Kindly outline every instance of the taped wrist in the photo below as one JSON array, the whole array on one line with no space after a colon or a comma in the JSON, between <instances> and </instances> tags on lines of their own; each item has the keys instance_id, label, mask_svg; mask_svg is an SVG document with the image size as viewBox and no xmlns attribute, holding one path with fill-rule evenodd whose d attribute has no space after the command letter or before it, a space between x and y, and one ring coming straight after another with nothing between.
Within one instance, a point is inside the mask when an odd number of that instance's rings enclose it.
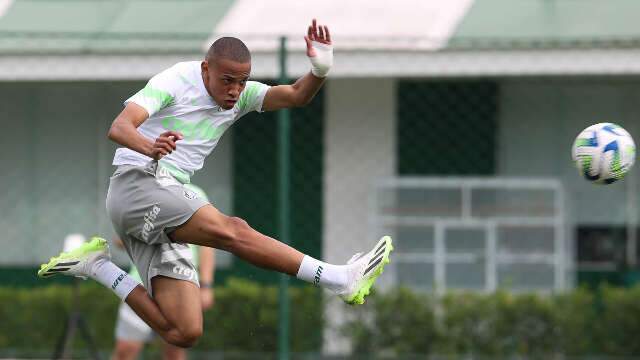
<instances>
[{"instance_id":1,"label":"taped wrist","mask_svg":"<svg viewBox=\"0 0 640 360\"><path fill-rule=\"evenodd\" d=\"M313 57L309 57L312 66L311 71L314 76L323 78L327 76L333 64L333 50L332 45L324 44L316 41L312 41L312 45L317 55Z\"/></svg>"}]
</instances>

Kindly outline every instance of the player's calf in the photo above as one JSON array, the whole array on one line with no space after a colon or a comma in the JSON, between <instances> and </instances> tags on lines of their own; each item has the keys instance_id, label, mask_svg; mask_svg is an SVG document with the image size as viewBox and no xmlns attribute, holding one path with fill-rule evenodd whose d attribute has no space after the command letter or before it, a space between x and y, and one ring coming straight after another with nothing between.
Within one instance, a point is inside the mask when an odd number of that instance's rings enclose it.
<instances>
[{"instance_id":1,"label":"player's calf","mask_svg":"<svg viewBox=\"0 0 640 360\"><path fill-rule=\"evenodd\" d=\"M192 282L163 276L156 276L151 279L153 294L153 298L158 305L158 309L163 315L165 322L157 325L163 329L158 332L168 343L185 348L191 347L196 344L203 332L203 321L202 308L200 298L200 290L198 286ZM168 328L168 332L163 330Z\"/></svg>"},{"instance_id":2,"label":"player's calf","mask_svg":"<svg viewBox=\"0 0 640 360\"><path fill-rule=\"evenodd\" d=\"M181 289L174 289L173 294L162 294L163 285L158 283L158 279L163 279L166 281L179 281L162 277L154 277L154 289L158 290L159 294L159 299L155 299L151 298L148 292L142 288L137 288L133 290L126 300L126 302L137 315L168 343L183 348L188 348L194 346L202 334L202 323L201 312L197 309L193 302L192 295L188 294L181 294ZM171 298L167 305L167 296ZM179 304L177 308L175 304Z\"/></svg>"},{"instance_id":3,"label":"player's calf","mask_svg":"<svg viewBox=\"0 0 640 360\"><path fill-rule=\"evenodd\" d=\"M132 341L119 340L116 344L111 360L132 360L136 359L139 353L142 349L144 345L142 342Z\"/></svg>"}]
</instances>

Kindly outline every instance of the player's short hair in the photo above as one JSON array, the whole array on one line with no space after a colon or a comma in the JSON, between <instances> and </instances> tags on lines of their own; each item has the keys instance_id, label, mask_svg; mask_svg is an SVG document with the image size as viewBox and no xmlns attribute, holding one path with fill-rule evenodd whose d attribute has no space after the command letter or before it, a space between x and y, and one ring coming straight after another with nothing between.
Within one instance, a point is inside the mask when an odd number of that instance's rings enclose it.
<instances>
[{"instance_id":1,"label":"player's short hair","mask_svg":"<svg viewBox=\"0 0 640 360\"><path fill-rule=\"evenodd\" d=\"M242 63L250 62L251 58L251 55L247 47L240 39L233 37L221 37L214 42L209 49L206 56L206 60L209 61L213 60L217 58L222 58Z\"/></svg>"}]
</instances>

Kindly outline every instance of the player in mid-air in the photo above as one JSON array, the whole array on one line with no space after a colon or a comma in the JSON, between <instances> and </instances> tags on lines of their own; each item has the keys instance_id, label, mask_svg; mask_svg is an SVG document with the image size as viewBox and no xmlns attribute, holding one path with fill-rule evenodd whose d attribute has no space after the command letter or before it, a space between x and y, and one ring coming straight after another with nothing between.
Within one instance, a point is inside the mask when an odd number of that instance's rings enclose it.
<instances>
[{"instance_id":1,"label":"player in mid-air","mask_svg":"<svg viewBox=\"0 0 640 360\"><path fill-rule=\"evenodd\" d=\"M116 321L115 334L116 341L111 360L136 360L146 344L155 338L152 329L123 301L118 308L118 316ZM203 311L211 308L214 303L213 285L215 264L215 254L213 248L190 245L194 265L198 272L199 278L201 303ZM173 360L187 360L187 350L163 341L162 348L162 358ZM199 187L191 183L183 185L187 190L191 190L203 199L208 200L206 193ZM133 264L128 274L141 284L142 282L139 272ZM121 240L117 238L113 241L120 247L125 247Z\"/></svg>"},{"instance_id":2,"label":"player in mid-air","mask_svg":"<svg viewBox=\"0 0 640 360\"><path fill-rule=\"evenodd\" d=\"M74 251L57 256L41 266L39 276L45 277L60 273L91 278L111 289L133 309L149 326L167 342L182 347L193 346L202 333L202 315L196 271L186 255L190 252L186 243L226 250L254 265L287 274L330 290L350 304L361 304L375 281L382 272L392 250L391 238L385 235L369 252L356 254L344 265L333 265L310 257L285 244L254 230L242 219L223 214L205 200L184 188L193 173L202 167L205 157L209 155L226 129L244 115L252 111L260 112L302 106L310 102L324 82L333 62L333 52L329 29L313 21L305 37L307 54L311 63L311 71L290 85L271 86L248 80L251 69L251 55L244 43L237 38L223 37L213 43L203 61L181 62L154 76L145 87L126 101L124 110L116 117L109 131L108 137L123 147L116 150L113 163L117 167L110 181L106 204L110 218L129 255L142 275L143 287L110 261L106 241L97 237Z\"/></svg>"}]
</instances>

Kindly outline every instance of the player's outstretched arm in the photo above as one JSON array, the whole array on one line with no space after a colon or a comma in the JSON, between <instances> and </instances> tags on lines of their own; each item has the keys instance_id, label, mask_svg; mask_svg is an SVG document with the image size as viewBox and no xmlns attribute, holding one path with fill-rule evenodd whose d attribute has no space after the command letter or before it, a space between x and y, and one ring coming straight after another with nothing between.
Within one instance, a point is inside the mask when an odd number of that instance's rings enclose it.
<instances>
[{"instance_id":1,"label":"player's outstretched arm","mask_svg":"<svg viewBox=\"0 0 640 360\"><path fill-rule=\"evenodd\" d=\"M172 131L168 131L162 134L153 142L140 134L137 129L149 116L146 109L136 103L130 102L125 108L116 118L112 124L108 134L109 139L121 145L157 160L170 153L176 149L176 141L183 139L182 133Z\"/></svg>"},{"instance_id":2,"label":"player's outstretched arm","mask_svg":"<svg viewBox=\"0 0 640 360\"><path fill-rule=\"evenodd\" d=\"M311 71L297 80L294 84L288 85L280 85L272 87L267 91L263 103L263 110L267 111L300 106L304 106L310 102L321 87L333 63L333 51L330 33L327 26L317 25L316 21L314 18L309 28L305 39L307 48L306 53L310 60L312 67Z\"/></svg>"}]
</instances>

